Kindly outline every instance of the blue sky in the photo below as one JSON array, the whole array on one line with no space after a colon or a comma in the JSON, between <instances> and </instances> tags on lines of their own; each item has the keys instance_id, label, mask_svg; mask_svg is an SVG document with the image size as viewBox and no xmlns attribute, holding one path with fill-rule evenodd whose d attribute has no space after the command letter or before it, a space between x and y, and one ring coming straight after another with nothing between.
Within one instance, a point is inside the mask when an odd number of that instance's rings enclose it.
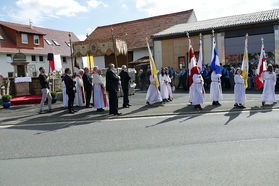
<instances>
[{"instance_id":1,"label":"blue sky","mask_svg":"<svg viewBox=\"0 0 279 186\"><path fill-rule=\"evenodd\" d=\"M224 2L224 0L190 0L118 0L0 0L0 20L24 24L29 24L29 19L31 19L34 25L54 29L74 32L80 39L84 39L86 34L87 33L91 33L96 27L106 25L153 16L182 11L190 9L194 9L198 20L201 20L232 15L279 8L279 0L264 0L264 4L262 0L237 0Z\"/></svg>"}]
</instances>

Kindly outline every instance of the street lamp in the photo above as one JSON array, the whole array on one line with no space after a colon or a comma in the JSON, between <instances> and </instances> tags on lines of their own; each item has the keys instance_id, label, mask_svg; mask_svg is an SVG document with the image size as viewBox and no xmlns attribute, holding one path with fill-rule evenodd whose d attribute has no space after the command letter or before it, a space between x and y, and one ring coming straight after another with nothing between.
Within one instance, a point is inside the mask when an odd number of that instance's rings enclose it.
<instances>
[{"instance_id":1,"label":"street lamp","mask_svg":"<svg viewBox=\"0 0 279 186\"><path fill-rule=\"evenodd\" d=\"M70 49L71 58L72 70L72 75L74 75L74 69L73 58L72 45L71 38L72 36L70 32L69 31L68 37L69 35Z\"/></svg>"}]
</instances>

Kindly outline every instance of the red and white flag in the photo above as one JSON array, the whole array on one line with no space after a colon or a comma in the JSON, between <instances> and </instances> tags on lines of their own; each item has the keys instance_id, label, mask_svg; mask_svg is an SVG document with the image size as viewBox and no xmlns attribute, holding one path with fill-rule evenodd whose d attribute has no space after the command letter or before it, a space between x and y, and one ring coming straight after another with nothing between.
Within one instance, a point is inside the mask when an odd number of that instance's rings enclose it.
<instances>
[{"instance_id":1,"label":"red and white flag","mask_svg":"<svg viewBox=\"0 0 279 186\"><path fill-rule=\"evenodd\" d=\"M190 38L188 39L189 41L189 65L188 63L189 71L189 86L190 88L193 82L193 75L196 73L197 69L197 64L196 59L194 53L194 51L192 47Z\"/></svg>"},{"instance_id":2,"label":"red and white flag","mask_svg":"<svg viewBox=\"0 0 279 186\"><path fill-rule=\"evenodd\" d=\"M262 38L262 44L260 58L258 65L257 72L256 83L258 86L259 91L263 85L263 78L264 72L265 72L267 68L265 54L264 43Z\"/></svg>"}]
</instances>

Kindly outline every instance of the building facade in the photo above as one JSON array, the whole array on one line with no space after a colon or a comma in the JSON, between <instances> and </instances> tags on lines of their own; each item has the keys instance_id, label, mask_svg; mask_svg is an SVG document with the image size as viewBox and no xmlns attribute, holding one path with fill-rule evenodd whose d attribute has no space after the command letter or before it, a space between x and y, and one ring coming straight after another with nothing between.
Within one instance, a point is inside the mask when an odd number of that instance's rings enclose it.
<instances>
[{"instance_id":1,"label":"building facade","mask_svg":"<svg viewBox=\"0 0 279 186\"><path fill-rule=\"evenodd\" d=\"M199 54L199 35L202 34L203 46L203 58L204 64L211 64L212 48L212 30L215 30L215 35L219 57L222 64L230 64L241 63L243 56L245 42L245 36L248 32L248 44L249 60L251 64L257 64L258 62L262 43L260 38L264 38L265 49L268 62L279 64L279 33L278 29L279 13L279 9L266 11L225 17L189 23L176 25L153 35L152 36L154 44L154 55L156 63L159 68L165 66L170 66L175 69L179 69L183 66L187 67L188 55L188 40L186 35L187 31L190 35L192 43L197 59Z\"/></svg>"},{"instance_id":2,"label":"building facade","mask_svg":"<svg viewBox=\"0 0 279 186\"><path fill-rule=\"evenodd\" d=\"M72 67L71 62L71 56L69 38L69 32L37 27L31 25L25 25L6 22L0 21L0 74L5 77L21 76L19 66L17 70L15 70L15 66L12 65L15 54L20 53L24 54L26 58L27 65L26 74L28 76L38 76L39 72L39 67L43 67L49 72L49 63L47 57L48 53L59 54L61 55L62 66L62 70ZM79 41L75 34L71 33L71 39L74 43L74 41Z\"/></svg>"},{"instance_id":3,"label":"building facade","mask_svg":"<svg viewBox=\"0 0 279 186\"><path fill-rule=\"evenodd\" d=\"M197 21L195 14L193 10L189 10L187 11L179 12L171 14L164 15L158 16L137 20L126 22L110 25L98 27L92 32L86 40L103 39L112 38L112 33L114 38L118 38L127 42L129 52L128 59L129 62L134 61L143 57L148 56L148 53L146 43L146 36L149 40L149 43L152 49L154 43L149 39L151 35L161 31L170 27L177 24L185 23L189 23ZM109 56L94 56L94 61L95 65L101 68L107 67L108 63L115 63L114 55ZM124 56L117 56L118 66L126 64L127 58Z\"/></svg>"}]
</instances>

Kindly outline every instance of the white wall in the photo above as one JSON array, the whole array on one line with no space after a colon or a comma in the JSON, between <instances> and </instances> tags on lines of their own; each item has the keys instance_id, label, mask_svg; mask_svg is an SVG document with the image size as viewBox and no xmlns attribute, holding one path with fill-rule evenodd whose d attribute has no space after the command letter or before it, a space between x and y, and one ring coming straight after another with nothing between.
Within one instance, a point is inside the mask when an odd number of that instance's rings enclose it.
<instances>
[{"instance_id":1,"label":"white wall","mask_svg":"<svg viewBox=\"0 0 279 186\"><path fill-rule=\"evenodd\" d=\"M44 67L48 73L49 69L49 63L47 59L47 55L35 55L36 57L36 61L32 61L32 55L30 54L26 54L26 61L30 63L27 66L27 70L28 76L33 76L34 71L35 72L38 74L36 74L38 77L39 73L39 69L40 67ZM6 77L8 76L8 72L14 72L14 69L10 62L7 62L7 60L6 53L2 53L1 55L0 53L0 74ZM62 72L64 72L65 68L72 68L71 62L71 58L70 57L66 57L66 62L63 62L62 59L63 56L61 56L62 66ZM39 61L39 56L43 56L44 60L43 62ZM14 54L12 54L12 56L13 58ZM77 69L74 70L77 72Z\"/></svg>"},{"instance_id":2,"label":"white wall","mask_svg":"<svg viewBox=\"0 0 279 186\"><path fill-rule=\"evenodd\" d=\"M145 49L135 50L133 52L133 61L134 61L143 57L148 56L149 56L148 51L148 50L146 47Z\"/></svg>"},{"instance_id":3,"label":"white wall","mask_svg":"<svg viewBox=\"0 0 279 186\"><path fill-rule=\"evenodd\" d=\"M8 75L8 72L14 72L13 66L10 64L12 62L8 62L7 59L6 54L2 53L0 55L0 74L5 77L9 76Z\"/></svg>"},{"instance_id":4,"label":"white wall","mask_svg":"<svg viewBox=\"0 0 279 186\"><path fill-rule=\"evenodd\" d=\"M105 68L105 57L103 56L98 56L94 57L94 65L97 66L99 66L97 67L101 69Z\"/></svg>"},{"instance_id":5,"label":"white wall","mask_svg":"<svg viewBox=\"0 0 279 186\"><path fill-rule=\"evenodd\" d=\"M154 44L153 55L155 59L154 59L155 61L157 70L162 68L162 42L160 41L154 41Z\"/></svg>"}]
</instances>

